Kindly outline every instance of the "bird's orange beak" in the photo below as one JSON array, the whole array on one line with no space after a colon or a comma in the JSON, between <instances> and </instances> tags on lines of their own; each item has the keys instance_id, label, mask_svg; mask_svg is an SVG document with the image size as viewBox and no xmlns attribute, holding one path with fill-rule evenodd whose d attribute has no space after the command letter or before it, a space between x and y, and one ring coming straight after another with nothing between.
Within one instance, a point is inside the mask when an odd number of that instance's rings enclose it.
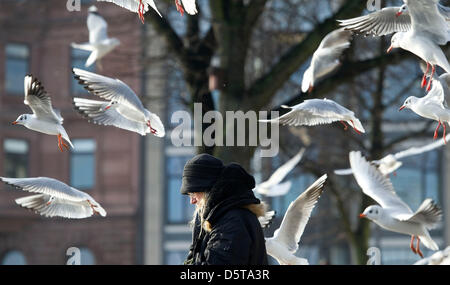
<instances>
[{"instance_id":1,"label":"bird's orange beak","mask_svg":"<svg viewBox=\"0 0 450 285\"><path fill-rule=\"evenodd\" d=\"M365 214L361 213L359 216L359 218L366 218L367 216Z\"/></svg>"},{"instance_id":2,"label":"bird's orange beak","mask_svg":"<svg viewBox=\"0 0 450 285\"><path fill-rule=\"evenodd\" d=\"M399 111L402 111L406 106L403 105L403 106L399 108Z\"/></svg>"},{"instance_id":3,"label":"bird's orange beak","mask_svg":"<svg viewBox=\"0 0 450 285\"><path fill-rule=\"evenodd\" d=\"M106 108L105 106L105 111L111 108L111 106L107 106Z\"/></svg>"},{"instance_id":4,"label":"bird's orange beak","mask_svg":"<svg viewBox=\"0 0 450 285\"><path fill-rule=\"evenodd\" d=\"M392 45L387 49L387 53L390 53L392 51L393 47Z\"/></svg>"},{"instance_id":5,"label":"bird's orange beak","mask_svg":"<svg viewBox=\"0 0 450 285\"><path fill-rule=\"evenodd\" d=\"M19 122L15 121L10 124L14 125L19 124L17 123Z\"/></svg>"}]
</instances>

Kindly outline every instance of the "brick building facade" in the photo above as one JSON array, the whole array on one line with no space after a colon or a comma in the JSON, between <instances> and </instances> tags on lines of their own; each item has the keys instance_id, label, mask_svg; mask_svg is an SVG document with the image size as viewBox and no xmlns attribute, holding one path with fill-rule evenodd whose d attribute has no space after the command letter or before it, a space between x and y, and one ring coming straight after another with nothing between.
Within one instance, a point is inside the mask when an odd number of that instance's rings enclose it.
<instances>
[{"instance_id":1,"label":"brick building facade","mask_svg":"<svg viewBox=\"0 0 450 285\"><path fill-rule=\"evenodd\" d=\"M104 218L97 216L81 220L69 220L61 218L45 218L24 209L15 204L14 199L31 194L9 188L5 184L0 184L0 264L20 260L27 264L66 264L66 250L71 247L84 248L92 257L90 263L101 264L139 264L139 229L140 157L141 135L110 127L102 127L88 123L72 109L72 97L76 96L97 99L74 84L71 68L75 66L82 68L87 55L70 47L71 42L81 43L88 41L88 32L86 24L87 8L94 3L109 24L108 35L119 39L121 44L113 53L106 56L94 71L107 76L119 78L140 94L142 86L140 59L142 26L137 16L111 4L92 1L82 1L81 12L69 12L66 8L66 1L56 0L31 1L2 0L0 6L0 176L36 177L45 176L58 179L88 193L106 209L108 215ZM20 114L32 112L23 102L23 76L25 71L34 75L40 80L51 97L53 106L61 110L65 128L76 147L73 151L61 153L57 146L57 138L29 130L22 126L10 125Z\"/></svg>"}]
</instances>

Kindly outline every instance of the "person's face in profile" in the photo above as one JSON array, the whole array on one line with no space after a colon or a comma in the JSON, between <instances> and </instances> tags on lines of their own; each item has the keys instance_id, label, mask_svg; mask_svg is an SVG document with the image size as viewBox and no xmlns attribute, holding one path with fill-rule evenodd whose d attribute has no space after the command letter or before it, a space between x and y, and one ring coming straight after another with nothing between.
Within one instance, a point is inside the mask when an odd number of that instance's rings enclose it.
<instances>
[{"instance_id":1,"label":"person's face in profile","mask_svg":"<svg viewBox=\"0 0 450 285\"><path fill-rule=\"evenodd\" d=\"M196 192L192 193L189 193L190 201L190 203L194 205L200 202L204 197L204 192Z\"/></svg>"}]
</instances>

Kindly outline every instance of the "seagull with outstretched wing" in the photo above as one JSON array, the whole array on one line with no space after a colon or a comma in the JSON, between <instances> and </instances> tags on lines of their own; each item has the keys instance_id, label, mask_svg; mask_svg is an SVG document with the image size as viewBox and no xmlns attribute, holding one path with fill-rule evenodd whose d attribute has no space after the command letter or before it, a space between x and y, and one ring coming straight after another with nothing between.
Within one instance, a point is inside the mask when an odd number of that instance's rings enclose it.
<instances>
[{"instance_id":1,"label":"seagull with outstretched wing","mask_svg":"<svg viewBox=\"0 0 450 285\"><path fill-rule=\"evenodd\" d=\"M292 171L302 158L306 148L302 148L297 154L280 167L271 175L269 179L255 186L254 191L262 195L270 197L281 196L286 194L290 190L291 184L290 180L284 183L281 183L286 176Z\"/></svg>"},{"instance_id":2,"label":"seagull with outstretched wing","mask_svg":"<svg viewBox=\"0 0 450 285\"><path fill-rule=\"evenodd\" d=\"M15 199L15 202L22 207L30 209L39 214L48 217L52 217L56 216L73 219L80 219L89 217L96 214L106 217L106 211L88 194L72 187L56 179L44 177L30 178L10 178L0 177L1 181L18 189L38 194Z\"/></svg>"},{"instance_id":3,"label":"seagull with outstretched wing","mask_svg":"<svg viewBox=\"0 0 450 285\"><path fill-rule=\"evenodd\" d=\"M103 125L110 125L136 132L142 135L146 135L147 133L151 133L158 137L165 137L165 129L159 117L145 108L141 101L130 87L120 80L107 77L83 70L75 68L73 70L75 79L82 85L92 94L108 101L101 101L78 98L74 98L73 102L75 110L92 122Z\"/></svg>"},{"instance_id":4,"label":"seagull with outstretched wing","mask_svg":"<svg viewBox=\"0 0 450 285\"><path fill-rule=\"evenodd\" d=\"M98 10L95 6L91 6L88 11L87 25L89 32L89 42L80 44L74 43L70 44L74 48L84 50L91 52L85 64L86 68L90 66L95 62L99 62L102 58L108 54L118 46L121 42L116 38L109 38L107 35L107 31L108 25L104 18L98 14Z\"/></svg>"},{"instance_id":5,"label":"seagull with outstretched wing","mask_svg":"<svg viewBox=\"0 0 450 285\"><path fill-rule=\"evenodd\" d=\"M432 250L439 250L438 246L431 237L428 230L436 227L439 222L442 218L442 211L435 203L432 199L425 199L416 212L413 212L407 204L398 197L389 178L381 173L377 168L363 157L360 152L351 151L349 155L350 163L355 179L363 192L374 200L380 205L372 205L368 207L360 214L360 218L368 218L384 229L398 233L410 235L411 239L410 247L413 252L420 255L423 259L423 255L420 249L420 240L428 248ZM417 237L417 243L414 248L414 241Z\"/></svg>"},{"instance_id":6,"label":"seagull with outstretched wing","mask_svg":"<svg viewBox=\"0 0 450 285\"><path fill-rule=\"evenodd\" d=\"M24 104L29 106L32 110L34 114L22 114L11 124L16 125L22 125L29 129L45 134L57 136L59 149L63 152L63 147L70 149L64 142L64 140L69 143L72 148L74 147L66 131L62 125L63 123L63 119L59 111L60 110L53 109L51 99L41 82L35 77L31 75L26 75L24 79L24 91L25 95Z\"/></svg>"},{"instance_id":7,"label":"seagull with outstretched wing","mask_svg":"<svg viewBox=\"0 0 450 285\"><path fill-rule=\"evenodd\" d=\"M346 122L351 125L358 134L365 133L365 130L359 119L355 117L355 113L342 106L332 100L324 98L326 99L310 99L292 107L282 105L281 108L291 109L291 111L277 118L269 120L259 120L259 122L278 123L283 125L296 126L313 126L325 124L329 124L335 122L341 122L347 131Z\"/></svg>"},{"instance_id":8,"label":"seagull with outstretched wing","mask_svg":"<svg viewBox=\"0 0 450 285\"><path fill-rule=\"evenodd\" d=\"M352 36L352 32L341 28L334 31L326 35L313 55L310 66L306 70L303 75L302 84L302 92L311 92L313 89L317 80L334 71L341 63L339 58L340 58L344 50L350 47L350 41Z\"/></svg>"},{"instance_id":9,"label":"seagull with outstretched wing","mask_svg":"<svg viewBox=\"0 0 450 285\"><path fill-rule=\"evenodd\" d=\"M323 175L293 201L289 206L286 212L279 228L274 232L274 236L270 238L266 238L266 247L267 253L278 261L282 265L308 265L308 261L306 259L300 258L294 255L298 249L298 244L315 206L323 191L323 187L328 175Z\"/></svg>"}]
</instances>

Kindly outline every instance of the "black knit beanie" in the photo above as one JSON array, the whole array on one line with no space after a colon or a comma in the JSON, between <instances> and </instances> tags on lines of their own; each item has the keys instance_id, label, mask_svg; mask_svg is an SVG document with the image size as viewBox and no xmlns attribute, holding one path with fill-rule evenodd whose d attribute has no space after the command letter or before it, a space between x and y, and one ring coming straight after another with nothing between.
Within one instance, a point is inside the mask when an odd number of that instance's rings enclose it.
<instances>
[{"instance_id":1,"label":"black knit beanie","mask_svg":"<svg viewBox=\"0 0 450 285\"><path fill-rule=\"evenodd\" d=\"M194 192L208 192L214 185L220 176L224 167L224 165L222 161L208 154L200 154L188 161L184 167L182 179L182 184L180 192L185 195Z\"/></svg>"}]
</instances>

